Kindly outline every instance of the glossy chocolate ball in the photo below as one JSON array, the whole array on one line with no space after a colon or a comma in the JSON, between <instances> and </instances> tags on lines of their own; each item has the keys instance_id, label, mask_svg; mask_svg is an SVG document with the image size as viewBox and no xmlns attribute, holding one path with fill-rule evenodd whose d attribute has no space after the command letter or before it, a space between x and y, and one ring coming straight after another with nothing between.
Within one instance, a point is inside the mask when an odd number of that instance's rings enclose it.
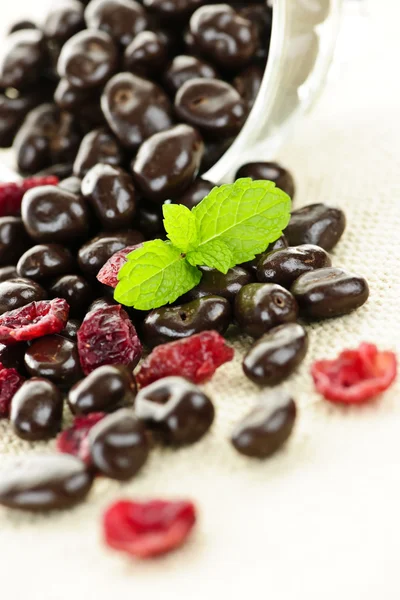
<instances>
[{"instance_id":1,"label":"glossy chocolate ball","mask_svg":"<svg viewBox=\"0 0 400 600\"><path fill-rule=\"evenodd\" d=\"M35 302L43 300L47 298L47 293L39 284L31 280L17 277L17 278L7 280L0 283L0 314L22 307L32 302Z\"/></svg>"},{"instance_id":2,"label":"glossy chocolate ball","mask_svg":"<svg viewBox=\"0 0 400 600\"><path fill-rule=\"evenodd\" d=\"M15 91L17 90L6 90L4 94L0 94L0 147L5 148L12 146L14 138L26 116L29 112L40 104L50 99L49 90L40 86L41 89L31 90L21 93Z\"/></svg>"},{"instance_id":3,"label":"glossy chocolate ball","mask_svg":"<svg viewBox=\"0 0 400 600\"><path fill-rule=\"evenodd\" d=\"M147 426L155 432L157 436L163 443L178 446L192 444L196 442L205 435L210 428L214 420L215 411L211 400L196 386L181 377L168 377L150 384L138 393L135 405L135 413L139 419L145 422Z\"/></svg>"},{"instance_id":4,"label":"glossy chocolate ball","mask_svg":"<svg viewBox=\"0 0 400 600\"><path fill-rule=\"evenodd\" d=\"M70 272L74 266L74 259L70 251L64 246L57 244L40 244L32 247L23 254L18 262L17 269L19 277L29 278L35 281L42 281L52 277L56 277Z\"/></svg>"},{"instance_id":5,"label":"glossy chocolate ball","mask_svg":"<svg viewBox=\"0 0 400 600\"><path fill-rule=\"evenodd\" d=\"M148 21L146 13L142 6L137 2L133 0L91 0L88 5L85 12L85 18L88 28L103 31L110 35L119 45L126 46L132 42L147 26Z\"/></svg>"},{"instance_id":6,"label":"glossy chocolate ball","mask_svg":"<svg viewBox=\"0 0 400 600\"><path fill-rule=\"evenodd\" d=\"M118 142L114 135L106 129L100 128L89 132L83 139L78 151L73 167L74 175L81 178L85 176L88 171L99 163L115 166L119 166L123 161L123 154Z\"/></svg>"},{"instance_id":7,"label":"glossy chocolate ball","mask_svg":"<svg viewBox=\"0 0 400 600\"><path fill-rule=\"evenodd\" d=\"M117 167L103 164L98 164L85 175L83 180L81 189L83 197L90 203L105 230L116 230L131 226L136 210L136 196L132 178L129 174Z\"/></svg>"},{"instance_id":8,"label":"glossy chocolate ball","mask_svg":"<svg viewBox=\"0 0 400 600\"><path fill-rule=\"evenodd\" d=\"M144 77L153 78L160 74L164 70L168 60L168 49L164 41L163 37L152 31L141 31L133 40L126 49L124 55L124 66L126 70Z\"/></svg>"},{"instance_id":9,"label":"glossy chocolate ball","mask_svg":"<svg viewBox=\"0 0 400 600\"><path fill-rule=\"evenodd\" d=\"M237 322L243 333L251 336L257 338L261 336L272 328L281 324L296 321L298 313L298 307L296 301L291 293L279 285L275 284L266 284L255 283L244 286L235 297L235 317Z\"/></svg>"},{"instance_id":10,"label":"glossy chocolate ball","mask_svg":"<svg viewBox=\"0 0 400 600\"><path fill-rule=\"evenodd\" d=\"M233 445L238 452L246 456L250 457L263 459L268 457L278 450L286 441L292 432L296 418L296 406L293 399L283 392L277 391L268 393L263 399L234 430L231 440Z\"/></svg>"},{"instance_id":11,"label":"glossy chocolate ball","mask_svg":"<svg viewBox=\"0 0 400 600\"><path fill-rule=\"evenodd\" d=\"M82 198L56 186L43 186L28 190L24 196L21 209L23 222L28 233L36 242L55 242L59 243L68 242L84 237L88 233L89 223L89 213L85 202Z\"/></svg>"},{"instance_id":12,"label":"glossy chocolate ball","mask_svg":"<svg viewBox=\"0 0 400 600\"><path fill-rule=\"evenodd\" d=\"M62 418L63 404L62 394L59 390L53 383L46 379L40 378L33 378L24 383L13 397L11 406L10 419L13 430L20 438L30 441L46 440L52 438L60 431Z\"/></svg>"},{"instance_id":13,"label":"glossy chocolate ball","mask_svg":"<svg viewBox=\"0 0 400 600\"><path fill-rule=\"evenodd\" d=\"M149 456L149 441L143 424L135 416L132 409L121 409L120 410L104 418L90 430L89 437L90 453L93 464L102 474L113 479L122 480L127 480L133 477L143 466Z\"/></svg>"},{"instance_id":14,"label":"glossy chocolate ball","mask_svg":"<svg viewBox=\"0 0 400 600\"><path fill-rule=\"evenodd\" d=\"M231 137L239 132L245 121L247 114L245 104L238 92L229 84L221 80L213 79L196 78L188 81L178 90L175 100L175 109L178 117L200 130L203 134L212 138Z\"/></svg>"},{"instance_id":15,"label":"glossy chocolate ball","mask_svg":"<svg viewBox=\"0 0 400 600\"><path fill-rule=\"evenodd\" d=\"M82 501L90 490L94 476L88 472L83 462L70 455L58 453L51 455L42 455L38 454L13 457L1 471L0 482L0 504L12 508L31 511L41 511L68 508Z\"/></svg>"},{"instance_id":16,"label":"glossy chocolate ball","mask_svg":"<svg viewBox=\"0 0 400 600\"><path fill-rule=\"evenodd\" d=\"M74 159L80 142L81 136L75 119L71 114L60 111L55 104L42 104L28 113L14 141L13 148L15 152L18 169L23 173L34 174L55 164L70 164Z\"/></svg>"},{"instance_id":17,"label":"glossy chocolate ball","mask_svg":"<svg viewBox=\"0 0 400 600\"><path fill-rule=\"evenodd\" d=\"M182 124L154 135L144 142L132 164L132 168L134 180L144 196L154 201L161 202L167 199L176 197L183 193L194 180L199 170L204 149L203 143L198 131L187 125Z\"/></svg>"},{"instance_id":18,"label":"glossy chocolate ball","mask_svg":"<svg viewBox=\"0 0 400 600\"><path fill-rule=\"evenodd\" d=\"M288 323L274 328L264 335L254 344L246 355L243 361L243 370L247 377L257 384L263 386L270 386L279 384L292 374L305 358L308 347L308 337L306 332L302 326L296 323Z\"/></svg>"},{"instance_id":19,"label":"glossy chocolate ball","mask_svg":"<svg viewBox=\"0 0 400 600\"><path fill-rule=\"evenodd\" d=\"M364 278L345 271L339 268L326 268L303 274L292 284L291 291L298 303L301 313L308 317L319 319L333 317L349 313L363 305L369 297L369 287L367 282Z\"/></svg>"},{"instance_id":20,"label":"glossy chocolate ball","mask_svg":"<svg viewBox=\"0 0 400 600\"><path fill-rule=\"evenodd\" d=\"M103 112L108 124L122 145L131 150L137 150L144 141L154 134L169 128L172 124L172 107L168 98L162 89L155 84L132 73L119 73L108 82L103 93L101 103Z\"/></svg>"},{"instance_id":21,"label":"glossy chocolate ball","mask_svg":"<svg viewBox=\"0 0 400 600\"><path fill-rule=\"evenodd\" d=\"M84 379L76 384L70 391L68 397L68 404L73 414L78 415L88 414L94 412L113 412L121 408L126 407L133 406L136 394L136 384L135 379L131 370L123 366L110 366L101 366L91 373Z\"/></svg>"},{"instance_id":22,"label":"glossy chocolate ball","mask_svg":"<svg viewBox=\"0 0 400 600\"><path fill-rule=\"evenodd\" d=\"M193 36L195 47L210 60L219 67L224 69L235 70L247 64L256 53L259 43L259 38L257 29L252 22L238 14L229 4L214 4L209 6L201 6L192 16L190 22L190 32Z\"/></svg>"},{"instance_id":23,"label":"glossy chocolate ball","mask_svg":"<svg viewBox=\"0 0 400 600\"><path fill-rule=\"evenodd\" d=\"M293 177L289 171L278 164L273 162L256 162L243 165L236 173L236 178L250 178L254 180L266 180L273 181L277 187L281 189L293 199L295 192L295 185ZM294 246L298 244L290 244Z\"/></svg>"},{"instance_id":24,"label":"glossy chocolate ball","mask_svg":"<svg viewBox=\"0 0 400 600\"><path fill-rule=\"evenodd\" d=\"M25 29L13 33L6 38L5 46L0 59L0 88L10 88L23 89L31 86L39 80L42 69L46 61L46 52L43 35L41 31L37 29Z\"/></svg>"},{"instance_id":25,"label":"glossy chocolate ball","mask_svg":"<svg viewBox=\"0 0 400 600\"><path fill-rule=\"evenodd\" d=\"M260 257L257 270L257 278L259 282L278 283L284 287L289 288L297 278L304 273L331 266L332 262L328 253L320 247L308 244L295 247L291 247L266 253Z\"/></svg>"},{"instance_id":26,"label":"glossy chocolate ball","mask_svg":"<svg viewBox=\"0 0 400 600\"><path fill-rule=\"evenodd\" d=\"M47 40L60 45L60 47L71 37L80 31L85 28L85 24L83 14L83 7L81 3L75 0L69 0L66 2L60 2L51 9L46 18L43 25L43 32Z\"/></svg>"},{"instance_id":27,"label":"glossy chocolate ball","mask_svg":"<svg viewBox=\"0 0 400 600\"><path fill-rule=\"evenodd\" d=\"M88 307L92 300L94 295L91 285L80 275L71 275L67 274L57 278L52 283L48 288L48 291L51 297L55 297L64 298L67 302L70 308L69 316L73 317L75 316L80 317L84 316Z\"/></svg>"},{"instance_id":28,"label":"glossy chocolate ball","mask_svg":"<svg viewBox=\"0 0 400 600\"><path fill-rule=\"evenodd\" d=\"M231 307L229 303L225 298L214 296L209 296L195 300L185 304L171 307L167 306L153 310L145 317L143 325L143 331L145 343L150 346L154 346L181 339L208 330L213 330L223 334L229 326L231 319Z\"/></svg>"},{"instance_id":29,"label":"glossy chocolate ball","mask_svg":"<svg viewBox=\"0 0 400 600\"><path fill-rule=\"evenodd\" d=\"M346 221L344 212L340 209L321 204L312 204L304 207L293 212L289 223L285 231L285 234L291 246L295 246L303 244L313 244L321 247L328 251L334 248L342 236L346 226Z\"/></svg>"},{"instance_id":30,"label":"glossy chocolate ball","mask_svg":"<svg viewBox=\"0 0 400 600\"><path fill-rule=\"evenodd\" d=\"M30 241L23 224L22 220L18 217L9 216L0 217L0 266L14 264L16 264L18 260L30 245Z\"/></svg>"},{"instance_id":31,"label":"glossy chocolate ball","mask_svg":"<svg viewBox=\"0 0 400 600\"><path fill-rule=\"evenodd\" d=\"M143 242L145 237L139 232L134 230L128 231L123 232L107 233L100 234L82 246L78 253L78 261L82 272L92 278L96 277L101 268L113 254L129 246L132 246Z\"/></svg>"},{"instance_id":32,"label":"glossy chocolate ball","mask_svg":"<svg viewBox=\"0 0 400 600\"><path fill-rule=\"evenodd\" d=\"M218 78L217 72L212 65L197 57L189 55L178 55L172 60L165 73L164 78L164 82L169 91L174 94L181 88L183 84L192 79L197 78L205 78L207 79Z\"/></svg>"},{"instance_id":33,"label":"glossy chocolate ball","mask_svg":"<svg viewBox=\"0 0 400 600\"><path fill-rule=\"evenodd\" d=\"M117 49L112 39L108 34L101 31L88 30L84 30L71 37L65 44L62 49L58 62L58 73L60 77L68 79L72 86L79 88L92 88L104 84L110 77L116 69L118 60Z\"/></svg>"},{"instance_id":34,"label":"glossy chocolate ball","mask_svg":"<svg viewBox=\"0 0 400 600\"><path fill-rule=\"evenodd\" d=\"M82 374L77 347L74 342L60 335L52 335L35 340L28 349L25 355L25 364L28 371L33 377L43 377L48 379L60 387L68 389L78 380L82 377Z\"/></svg>"}]
</instances>

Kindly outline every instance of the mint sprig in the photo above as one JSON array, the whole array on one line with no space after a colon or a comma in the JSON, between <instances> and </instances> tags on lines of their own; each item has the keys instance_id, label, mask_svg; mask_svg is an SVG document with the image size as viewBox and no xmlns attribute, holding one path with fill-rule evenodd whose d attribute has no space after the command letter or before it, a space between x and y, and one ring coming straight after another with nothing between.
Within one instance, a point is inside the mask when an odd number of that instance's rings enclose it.
<instances>
[{"instance_id":1,"label":"mint sprig","mask_svg":"<svg viewBox=\"0 0 400 600\"><path fill-rule=\"evenodd\" d=\"M115 299L122 304L141 310L149 310L173 302L198 284L203 276L197 266L207 266L225 273L234 266L253 259L258 254L264 251L270 243L278 239L289 222L291 205L289 196L269 181L253 181L249 179L239 179L235 183L214 188L204 200L191 211L183 205L168 204L163 206L164 224L169 241L156 240L144 243L142 247L128 255L127 262L121 269L118 275L119 282L115 291Z\"/></svg>"}]
</instances>

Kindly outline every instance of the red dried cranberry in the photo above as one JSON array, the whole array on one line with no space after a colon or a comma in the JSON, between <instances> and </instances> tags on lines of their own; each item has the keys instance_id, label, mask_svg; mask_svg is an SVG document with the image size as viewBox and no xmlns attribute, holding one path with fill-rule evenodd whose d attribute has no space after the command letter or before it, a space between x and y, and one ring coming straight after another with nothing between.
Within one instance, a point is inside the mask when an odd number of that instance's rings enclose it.
<instances>
[{"instance_id":1,"label":"red dried cranberry","mask_svg":"<svg viewBox=\"0 0 400 600\"><path fill-rule=\"evenodd\" d=\"M188 501L171 502L158 500L142 503L122 500L113 504L105 513L103 519L103 528L106 544L112 548L140 558L148 558L169 552L181 546L186 540L196 521L196 513L194 505Z\"/></svg>"},{"instance_id":2,"label":"red dried cranberry","mask_svg":"<svg viewBox=\"0 0 400 600\"><path fill-rule=\"evenodd\" d=\"M141 387L168 376L181 376L195 383L201 383L211 378L219 366L231 360L234 355L234 350L227 345L223 337L215 331L206 331L178 341L161 345L154 349L142 365L137 377L137 381Z\"/></svg>"},{"instance_id":3,"label":"red dried cranberry","mask_svg":"<svg viewBox=\"0 0 400 600\"><path fill-rule=\"evenodd\" d=\"M87 464L91 463L89 445L87 440L89 433L93 426L106 416L106 414L102 412L97 413L92 413L88 415L75 417L72 426L59 434L56 441L56 447L59 452L64 453L71 454L79 458Z\"/></svg>"},{"instance_id":4,"label":"red dried cranberry","mask_svg":"<svg viewBox=\"0 0 400 600\"><path fill-rule=\"evenodd\" d=\"M0 183L0 217L5 216L15 216L20 214L22 198L27 190L37 186L52 185L58 185L59 179L54 176L46 176L44 177L35 177L26 179L20 182Z\"/></svg>"},{"instance_id":5,"label":"red dried cranberry","mask_svg":"<svg viewBox=\"0 0 400 600\"><path fill-rule=\"evenodd\" d=\"M9 416L11 403L13 397L24 381L24 378L13 368L7 368L0 362L0 418L6 418Z\"/></svg>"},{"instance_id":6,"label":"red dried cranberry","mask_svg":"<svg viewBox=\"0 0 400 600\"><path fill-rule=\"evenodd\" d=\"M3 313L0 317L0 342L6 345L10 345L18 342L31 340L48 335L59 333L64 327L68 319L69 307L66 301L60 298L56 298L52 300L45 300L31 303L27 305L17 309Z\"/></svg>"},{"instance_id":7,"label":"red dried cranberry","mask_svg":"<svg viewBox=\"0 0 400 600\"><path fill-rule=\"evenodd\" d=\"M119 304L114 306L105 306L87 314L78 332L78 349L83 372L87 375L95 369L103 365L125 365L134 368L138 363L142 354L142 346L136 331L127 314Z\"/></svg>"},{"instance_id":8,"label":"red dried cranberry","mask_svg":"<svg viewBox=\"0 0 400 600\"><path fill-rule=\"evenodd\" d=\"M133 246L129 246L115 253L104 265L100 270L97 276L98 281L105 285L116 288L118 281L118 274L123 265L126 263L126 257L132 252L138 248L142 246L142 244L138 244Z\"/></svg>"},{"instance_id":9,"label":"red dried cranberry","mask_svg":"<svg viewBox=\"0 0 400 600\"><path fill-rule=\"evenodd\" d=\"M323 360L315 362L311 371L317 389L328 401L347 404L360 404L373 398L388 388L393 382L396 377L397 369L397 363L395 353L388 351L379 351L374 344L362 343L357 350L344 350L336 360Z\"/></svg>"}]
</instances>

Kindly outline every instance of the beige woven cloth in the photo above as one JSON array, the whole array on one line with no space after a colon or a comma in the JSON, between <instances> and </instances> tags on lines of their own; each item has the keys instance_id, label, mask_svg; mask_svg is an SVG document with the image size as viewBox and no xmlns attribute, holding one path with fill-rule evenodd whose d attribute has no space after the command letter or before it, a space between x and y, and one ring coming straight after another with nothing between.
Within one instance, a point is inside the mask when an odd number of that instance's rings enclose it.
<instances>
[{"instance_id":1,"label":"beige woven cloth","mask_svg":"<svg viewBox=\"0 0 400 600\"><path fill-rule=\"evenodd\" d=\"M47 600L191 598L255 598L325 600L397 600L400 596L399 566L400 562L400 405L398 384L375 403L363 408L343 409L327 404L314 392L308 368L315 358L332 357L345 347L356 346L362 339L376 342L383 348L400 348L399 302L400 206L400 88L396 80L399 54L398 31L400 9L398 0L374 0L360 30L355 20L345 30L354 40L340 51L330 83L313 114L303 121L279 158L295 173L298 183L297 206L318 201L344 206L348 217L348 230L334 253L334 262L368 277L372 294L367 306L347 317L314 325L310 330L311 346L305 365L285 386L297 400L299 411L298 427L285 449L266 462L253 462L238 456L227 441L233 426L257 400L259 391L242 375L241 356L249 341L236 342L236 361L223 367L206 387L217 407L217 419L211 434L198 444L182 451L155 451L141 475L126 485L99 478L86 502L72 511L35 517L0 509L0 598ZM119 497L144 498L151 497L194 498L199 510L198 528L188 544L172 556L146 563L135 562L106 549L101 542L101 516L104 508ZM0 462L5 455L51 450L52 444L32 447L16 438L4 422L0 423Z\"/></svg>"}]
</instances>

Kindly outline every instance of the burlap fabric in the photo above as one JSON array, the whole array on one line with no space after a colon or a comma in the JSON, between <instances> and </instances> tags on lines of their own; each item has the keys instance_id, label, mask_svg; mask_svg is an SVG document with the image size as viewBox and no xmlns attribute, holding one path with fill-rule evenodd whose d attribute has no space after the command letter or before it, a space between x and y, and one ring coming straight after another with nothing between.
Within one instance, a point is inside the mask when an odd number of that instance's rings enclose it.
<instances>
[{"instance_id":1,"label":"burlap fabric","mask_svg":"<svg viewBox=\"0 0 400 600\"><path fill-rule=\"evenodd\" d=\"M259 392L242 374L241 358L250 341L235 340L236 360L220 369L206 389L215 401L218 415L212 433L194 447L180 451L156 451L139 477L125 485L99 478L86 503L66 513L32 516L0 510L0 597L14 600L133 599L270 598L274 600L308 599L395 600L399 598L400 529L399 520L400 488L400 413L398 384L371 406L344 410L325 402L314 392L308 368L315 358L336 356L339 351L365 340L400 350L399 302L400 204L400 88L397 81L399 49L398 36L400 9L397 0L375 0L360 28L356 19L348 23L331 80L315 112L303 121L279 157L295 173L298 184L296 206L319 201L344 207L349 220L346 234L334 253L334 262L368 277L372 295L367 305L350 316L310 326L310 352L299 373L284 385L298 402L299 416L296 431L284 450L265 463L252 462L237 455L227 441L233 426L257 400ZM104 508L119 497L190 497L196 501L199 511L198 529L187 546L169 557L144 564L131 561L104 548L101 539L101 516ZM52 451L52 444L31 445L15 438L5 421L0 423L0 462L12 454Z\"/></svg>"}]
</instances>

